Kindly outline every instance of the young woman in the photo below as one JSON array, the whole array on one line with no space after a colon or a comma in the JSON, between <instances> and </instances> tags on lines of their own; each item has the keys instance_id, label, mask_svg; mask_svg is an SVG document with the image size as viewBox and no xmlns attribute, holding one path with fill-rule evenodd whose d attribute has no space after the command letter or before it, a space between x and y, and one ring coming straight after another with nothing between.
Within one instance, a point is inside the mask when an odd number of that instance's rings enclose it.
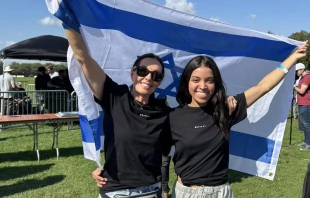
<instances>
[{"instance_id":1,"label":"young woman","mask_svg":"<svg viewBox=\"0 0 310 198\"><path fill-rule=\"evenodd\" d=\"M226 93L220 72L216 64L213 59L206 56L199 56L194 58L187 64L181 77L179 86L176 97L180 106L173 111L169 115L172 138L175 145L175 152L173 160L175 165L175 171L178 176L172 197L181 198L232 198L233 194L227 180L227 174L229 158L229 133L232 126L243 120L247 116L246 109L261 97L272 89L282 80L289 69L295 64L297 60L305 56L308 45L308 41L295 51L277 68L266 76L255 86L238 95L234 96L237 101L237 107L231 116L227 111L225 105Z\"/></svg>"},{"instance_id":2,"label":"young woman","mask_svg":"<svg viewBox=\"0 0 310 198\"><path fill-rule=\"evenodd\" d=\"M167 122L169 109L164 100L155 99L154 92L164 78L164 68L161 59L153 54L146 54L138 58L133 65L130 76L133 84L131 90L125 85L119 85L115 82L102 70L98 64L89 54L81 35L72 29L66 29L65 32L77 60L80 64L97 103L100 104L105 113L104 131L105 133L105 163L103 171L99 170L99 174L108 180L107 184L100 189L100 197L135 196L161 196L161 161L162 153L168 155L171 145L171 135L169 131L163 130L169 123Z\"/></svg>"},{"instance_id":3,"label":"young woman","mask_svg":"<svg viewBox=\"0 0 310 198\"><path fill-rule=\"evenodd\" d=\"M299 130L304 132L304 141L298 145L302 151L310 150L310 98L310 94L309 90L310 82L310 74L306 71L305 66L303 63L298 63L297 65L296 63L296 68L297 76L299 76L298 84L294 84L294 90L296 93L296 102L298 106L298 114L299 112L298 122Z\"/></svg>"}]
</instances>

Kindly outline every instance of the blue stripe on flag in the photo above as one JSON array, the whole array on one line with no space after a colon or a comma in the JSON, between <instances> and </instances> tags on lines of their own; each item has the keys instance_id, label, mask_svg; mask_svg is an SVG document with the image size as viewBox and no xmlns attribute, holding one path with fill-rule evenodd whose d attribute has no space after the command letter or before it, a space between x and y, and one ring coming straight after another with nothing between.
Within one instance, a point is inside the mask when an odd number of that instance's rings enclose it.
<instances>
[{"instance_id":1,"label":"blue stripe on flag","mask_svg":"<svg viewBox=\"0 0 310 198\"><path fill-rule=\"evenodd\" d=\"M104 116L102 111L98 112L100 113L99 117L93 120L88 121L87 117L83 115L79 115L80 125L81 132L82 136L82 141L84 142L91 143L95 143L96 149L97 150L99 150L101 146L100 137L103 133L103 118Z\"/></svg>"},{"instance_id":2,"label":"blue stripe on flag","mask_svg":"<svg viewBox=\"0 0 310 198\"><path fill-rule=\"evenodd\" d=\"M234 131L231 131L230 136L230 154L233 155L253 160L263 162L269 164L271 164L271 160L273 152L275 145L275 141L267 138L252 135L238 132Z\"/></svg>"},{"instance_id":3,"label":"blue stripe on flag","mask_svg":"<svg viewBox=\"0 0 310 198\"><path fill-rule=\"evenodd\" d=\"M70 2L68 1L62 1L59 5L59 7L56 13L54 13L54 16L61 19L62 22L66 24L63 26L66 30L65 25L67 25L75 30L79 32L79 28L80 26L77 22L74 15L70 9Z\"/></svg>"},{"instance_id":4,"label":"blue stripe on flag","mask_svg":"<svg viewBox=\"0 0 310 198\"><path fill-rule=\"evenodd\" d=\"M140 15L130 12L116 9L105 5L94 0L78 0L71 4L72 8L76 14L76 18L80 24L90 27L100 29L108 29L117 30L122 32L130 37L140 40L160 44L172 48L196 54L207 54L213 56L236 56L249 57L268 60L279 61L283 61L291 52L296 47L281 41L268 40L255 37L235 35L198 29L169 22ZM268 50L263 49L268 45Z\"/></svg>"}]
</instances>

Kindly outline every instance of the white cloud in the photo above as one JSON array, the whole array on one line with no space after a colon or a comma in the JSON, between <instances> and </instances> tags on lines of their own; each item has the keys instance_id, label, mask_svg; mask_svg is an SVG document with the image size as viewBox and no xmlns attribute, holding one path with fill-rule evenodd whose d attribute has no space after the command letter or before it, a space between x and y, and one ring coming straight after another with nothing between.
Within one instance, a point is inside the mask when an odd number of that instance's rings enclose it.
<instances>
[{"instance_id":1,"label":"white cloud","mask_svg":"<svg viewBox=\"0 0 310 198\"><path fill-rule=\"evenodd\" d=\"M0 45L6 47L7 47L16 43L15 41L0 41ZM0 48L0 50L1 50L1 49Z\"/></svg>"},{"instance_id":2,"label":"white cloud","mask_svg":"<svg viewBox=\"0 0 310 198\"><path fill-rule=\"evenodd\" d=\"M165 5L166 7L180 11L191 14L195 14L195 10L194 5L192 2L188 2L187 0L166 0L166 4Z\"/></svg>"},{"instance_id":3,"label":"white cloud","mask_svg":"<svg viewBox=\"0 0 310 198\"><path fill-rule=\"evenodd\" d=\"M256 18L256 14L250 14L249 16L253 19L255 20Z\"/></svg>"},{"instance_id":4,"label":"white cloud","mask_svg":"<svg viewBox=\"0 0 310 198\"><path fill-rule=\"evenodd\" d=\"M6 41L5 44L6 47L12 45L16 43L17 42L11 41Z\"/></svg>"},{"instance_id":5,"label":"white cloud","mask_svg":"<svg viewBox=\"0 0 310 198\"><path fill-rule=\"evenodd\" d=\"M39 24L46 26L59 26L60 28L61 24L61 21L57 19L54 19L50 17L46 17L44 18L39 20Z\"/></svg>"}]
</instances>

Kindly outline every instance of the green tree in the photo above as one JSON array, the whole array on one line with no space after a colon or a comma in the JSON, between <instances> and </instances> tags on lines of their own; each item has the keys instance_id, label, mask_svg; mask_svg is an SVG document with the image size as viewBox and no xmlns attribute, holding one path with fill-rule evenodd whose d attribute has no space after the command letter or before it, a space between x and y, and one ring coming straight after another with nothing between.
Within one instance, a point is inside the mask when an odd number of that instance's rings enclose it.
<instances>
[{"instance_id":1,"label":"green tree","mask_svg":"<svg viewBox=\"0 0 310 198\"><path fill-rule=\"evenodd\" d=\"M9 65L15 70L11 73L14 75L25 75L27 76L32 75L36 75L37 73L38 67L40 67L42 66L47 68L47 66L51 65L53 66L55 71L59 71L61 69L66 69L68 68L61 64L50 64L32 63L21 63L13 62ZM3 64L0 60L0 74L2 74L2 66Z\"/></svg>"},{"instance_id":2,"label":"green tree","mask_svg":"<svg viewBox=\"0 0 310 198\"><path fill-rule=\"evenodd\" d=\"M302 30L300 32L296 32L290 35L289 38L300 41L304 41L309 40L310 42L310 32L309 32ZM308 70L309 68L310 70L310 48L308 48L307 52L307 56L300 60L300 62L304 63Z\"/></svg>"},{"instance_id":3,"label":"green tree","mask_svg":"<svg viewBox=\"0 0 310 198\"><path fill-rule=\"evenodd\" d=\"M275 34L273 32L269 30L267 33L270 34Z\"/></svg>"}]
</instances>

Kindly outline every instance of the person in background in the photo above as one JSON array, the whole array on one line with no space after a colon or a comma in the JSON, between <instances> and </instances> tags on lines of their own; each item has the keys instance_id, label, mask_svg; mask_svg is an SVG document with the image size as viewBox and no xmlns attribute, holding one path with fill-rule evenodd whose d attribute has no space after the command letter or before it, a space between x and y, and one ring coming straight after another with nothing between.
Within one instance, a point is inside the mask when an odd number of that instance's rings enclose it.
<instances>
[{"instance_id":1,"label":"person in background","mask_svg":"<svg viewBox=\"0 0 310 198\"><path fill-rule=\"evenodd\" d=\"M15 91L18 93L15 93L14 98L15 103L17 104L16 107L17 107L16 110L17 114L21 115L22 114L30 114L32 105L31 104L31 98L27 96L27 95L24 88L22 87L22 83L20 82L16 82L15 84L16 86Z\"/></svg>"},{"instance_id":2,"label":"person in background","mask_svg":"<svg viewBox=\"0 0 310 198\"><path fill-rule=\"evenodd\" d=\"M17 82L16 81L15 86L16 84L15 91L19 91L15 94L14 98L21 99L25 99L23 98L27 97L27 94L25 92L21 92L26 90L22 87L22 83L21 82Z\"/></svg>"},{"instance_id":3,"label":"person in background","mask_svg":"<svg viewBox=\"0 0 310 198\"><path fill-rule=\"evenodd\" d=\"M46 68L42 66L41 65L38 69L38 74L36 78L35 79L35 89L38 90L47 90L47 83L51 80L50 76L46 73Z\"/></svg>"},{"instance_id":4,"label":"person in background","mask_svg":"<svg viewBox=\"0 0 310 198\"><path fill-rule=\"evenodd\" d=\"M74 90L70 81L69 76L68 69L64 69L66 70L59 70L59 76L54 77L49 81L47 86L50 88L60 90L67 90L70 95Z\"/></svg>"},{"instance_id":5,"label":"person in background","mask_svg":"<svg viewBox=\"0 0 310 198\"><path fill-rule=\"evenodd\" d=\"M6 66L4 70L4 74L0 76L0 91L3 92L14 91L15 85L14 78L11 74L11 73L14 69L11 68L11 66ZM3 102L4 102L2 115L12 115L13 111L13 93L3 93L1 96L2 99L3 97Z\"/></svg>"},{"instance_id":6,"label":"person in background","mask_svg":"<svg viewBox=\"0 0 310 198\"><path fill-rule=\"evenodd\" d=\"M64 70L60 70L58 71L59 75L54 77L48 82L47 87L50 89L55 90L53 89L58 90L63 90L64 88L63 82L62 81L61 76L63 76L63 74Z\"/></svg>"},{"instance_id":7,"label":"person in background","mask_svg":"<svg viewBox=\"0 0 310 198\"><path fill-rule=\"evenodd\" d=\"M59 76L59 73L55 71L54 70L53 66L51 65L50 64L47 68L47 71L51 79L57 76Z\"/></svg>"},{"instance_id":8,"label":"person in background","mask_svg":"<svg viewBox=\"0 0 310 198\"><path fill-rule=\"evenodd\" d=\"M63 71L61 75L59 74L63 84L64 90L65 88L66 92L67 90L70 95L74 90L69 78L69 74L68 69L67 69L63 70Z\"/></svg>"},{"instance_id":9,"label":"person in background","mask_svg":"<svg viewBox=\"0 0 310 198\"><path fill-rule=\"evenodd\" d=\"M304 141L300 144L297 146L301 146L300 150L310 150L310 88L309 90L310 82L310 74L306 72L305 67L305 65L301 63L297 63L299 64L296 64L297 75L300 76L300 80L298 85L295 85L294 89L297 93L297 98L299 117L299 129L304 132Z\"/></svg>"},{"instance_id":10,"label":"person in background","mask_svg":"<svg viewBox=\"0 0 310 198\"><path fill-rule=\"evenodd\" d=\"M293 115L293 119L296 120L298 119L298 110L297 97L297 93L294 89L293 92L293 99L292 103L293 107L292 106ZM300 76L297 75L298 71L298 68L296 67L295 77L295 81L294 86L298 86L300 80Z\"/></svg>"},{"instance_id":11,"label":"person in background","mask_svg":"<svg viewBox=\"0 0 310 198\"><path fill-rule=\"evenodd\" d=\"M47 84L51 79L49 75L47 74L46 69L45 67L41 66L38 69L38 74L36 78L35 79L35 88L37 91L48 90ZM36 100L38 105L40 109L40 111L43 111L44 109L44 98L45 100L44 94L43 92L40 92L36 93Z\"/></svg>"}]
</instances>

